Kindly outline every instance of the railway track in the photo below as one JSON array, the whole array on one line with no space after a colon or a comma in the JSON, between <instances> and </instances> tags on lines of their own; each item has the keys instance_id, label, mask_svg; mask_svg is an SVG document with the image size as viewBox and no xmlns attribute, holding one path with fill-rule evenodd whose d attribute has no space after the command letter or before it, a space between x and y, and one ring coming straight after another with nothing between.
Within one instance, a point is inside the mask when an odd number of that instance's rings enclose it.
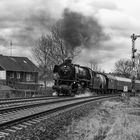
<instances>
[{"instance_id":1,"label":"railway track","mask_svg":"<svg viewBox=\"0 0 140 140\"><path fill-rule=\"evenodd\" d=\"M13 98L7 99L0 99L0 104L12 103L25 102L38 100L48 99L57 98L59 97L51 96L39 96L39 97L25 98L15 98L11 99Z\"/></svg>"},{"instance_id":2,"label":"railway track","mask_svg":"<svg viewBox=\"0 0 140 140\"><path fill-rule=\"evenodd\" d=\"M53 100L60 99L57 97L49 97L43 96L45 97L31 98L22 98L18 99L6 100L8 99L4 100L0 100L0 109L4 108L13 107L19 106L22 105L31 104L36 103L49 101L50 99L50 101Z\"/></svg>"},{"instance_id":3,"label":"railway track","mask_svg":"<svg viewBox=\"0 0 140 140\"><path fill-rule=\"evenodd\" d=\"M40 106L53 104L57 103L64 102L72 100L77 100L77 98L74 98L74 99L70 97L66 97L68 98L55 98L40 100L28 102L22 102L22 104L20 104L20 102L17 104L13 104L13 106L7 106L0 108L0 114L1 114L14 111L19 110L27 109L28 108L32 108Z\"/></svg>"},{"instance_id":4,"label":"railway track","mask_svg":"<svg viewBox=\"0 0 140 140\"><path fill-rule=\"evenodd\" d=\"M59 100L52 102L46 103L27 106L21 107L19 108L18 106L18 109L16 108L10 111L11 110L5 111L3 109L3 113L0 113L0 135L1 137L6 135L9 134L10 131L18 130L27 125L32 125L30 124L35 123L42 119L42 118L54 113L58 112L59 111L63 111L64 109L68 109L85 104L90 102L102 100L111 98L115 98L119 96L117 95L111 95L109 96L101 96L95 97L95 96L76 98L62 99L58 101Z\"/></svg>"}]
</instances>

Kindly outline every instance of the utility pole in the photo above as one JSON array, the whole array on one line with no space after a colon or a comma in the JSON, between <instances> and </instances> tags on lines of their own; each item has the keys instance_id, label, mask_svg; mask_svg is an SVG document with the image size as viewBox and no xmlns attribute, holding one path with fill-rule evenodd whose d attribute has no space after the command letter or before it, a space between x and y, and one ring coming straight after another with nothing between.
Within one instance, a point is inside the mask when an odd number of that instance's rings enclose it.
<instances>
[{"instance_id":1,"label":"utility pole","mask_svg":"<svg viewBox=\"0 0 140 140\"><path fill-rule=\"evenodd\" d=\"M140 35L131 34L133 35L131 35L132 43L132 80L131 78L132 82L131 80L132 84L132 92L135 97L136 92L135 90L135 86L136 72L135 59L135 51L136 53L137 49L135 49L135 42L138 36L139 38L140 36Z\"/></svg>"}]
</instances>

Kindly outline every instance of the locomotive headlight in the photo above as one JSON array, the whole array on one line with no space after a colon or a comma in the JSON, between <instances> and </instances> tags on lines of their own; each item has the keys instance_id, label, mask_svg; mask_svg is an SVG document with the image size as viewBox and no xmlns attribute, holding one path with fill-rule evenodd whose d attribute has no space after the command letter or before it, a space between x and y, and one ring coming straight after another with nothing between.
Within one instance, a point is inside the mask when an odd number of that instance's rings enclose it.
<instances>
[{"instance_id":1,"label":"locomotive headlight","mask_svg":"<svg viewBox=\"0 0 140 140\"><path fill-rule=\"evenodd\" d=\"M59 77L58 73L54 73L53 76L54 81L55 80L59 79Z\"/></svg>"}]
</instances>

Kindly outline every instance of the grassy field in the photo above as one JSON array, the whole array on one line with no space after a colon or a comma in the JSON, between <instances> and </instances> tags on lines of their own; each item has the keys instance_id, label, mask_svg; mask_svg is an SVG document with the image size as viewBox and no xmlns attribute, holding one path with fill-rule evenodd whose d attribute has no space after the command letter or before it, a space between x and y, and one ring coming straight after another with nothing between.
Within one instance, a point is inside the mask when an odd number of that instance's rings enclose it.
<instances>
[{"instance_id":1,"label":"grassy field","mask_svg":"<svg viewBox=\"0 0 140 140\"><path fill-rule=\"evenodd\" d=\"M107 101L101 103L103 104L98 105L88 116L80 118L79 120L73 120L71 124L71 125L65 127L65 131L61 132L61 136L56 140L140 140L140 97L131 97L130 99L126 99Z\"/></svg>"}]
</instances>

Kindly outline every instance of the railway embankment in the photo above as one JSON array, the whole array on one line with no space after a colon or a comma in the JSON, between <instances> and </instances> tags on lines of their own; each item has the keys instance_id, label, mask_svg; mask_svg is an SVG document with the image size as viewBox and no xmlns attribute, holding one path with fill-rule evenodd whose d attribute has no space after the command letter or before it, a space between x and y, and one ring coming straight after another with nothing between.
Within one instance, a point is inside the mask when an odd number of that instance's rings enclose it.
<instances>
[{"instance_id":1,"label":"railway embankment","mask_svg":"<svg viewBox=\"0 0 140 140\"><path fill-rule=\"evenodd\" d=\"M135 97L131 97L128 101L128 99L114 99L103 101L94 102L85 104L86 105L81 106L71 109L67 109L53 114L37 121L36 122L32 121L29 123L25 123L25 129L22 125L22 129L19 128L19 131L15 131L15 133L11 132L11 134L8 138L7 136L6 139L11 140L16 140L14 139L23 140L34 140L38 139L43 140L43 139L52 140L79 140L77 139L85 140L89 139L100 140L110 140L108 139L115 140L123 140L128 139L134 137L135 139L139 139L140 137L140 128L140 123L139 125L140 120L139 115L140 117L139 107L140 109L140 96L139 98Z\"/></svg>"},{"instance_id":2,"label":"railway embankment","mask_svg":"<svg viewBox=\"0 0 140 140\"><path fill-rule=\"evenodd\" d=\"M97 99L99 100L94 99L97 97L93 97L93 100L90 104L89 100L91 100L91 99L87 97L87 99L83 98L83 100L85 103L81 105L81 104L77 104L77 101L76 102L77 105L75 106L76 105L67 108L63 108L63 110L59 110L47 115L35 119L31 119L31 121L23 122L22 124L18 124L10 127L10 128L2 130L0 133L0 137L2 134L2 136L5 135L5 137L3 138L1 137L1 139L11 139L9 140L20 139L54 139L58 138L59 134L64 131L65 126L67 126L71 124L72 120L74 120L89 113L94 107L95 109L95 104L99 105L102 100L108 100L101 97L100 96L101 100ZM74 98L74 100L78 100L77 99L79 100L79 98ZM85 102L85 100L88 100L88 102ZM23 115L23 110L22 113Z\"/></svg>"},{"instance_id":3,"label":"railway embankment","mask_svg":"<svg viewBox=\"0 0 140 140\"><path fill-rule=\"evenodd\" d=\"M77 140L91 140L89 139L98 140L139 140L140 138L140 97L131 97L130 99L114 100L110 100L102 102L101 104L91 111L88 115L83 117L79 120L73 120L71 124L65 128L65 130L57 140L72 140L70 139Z\"/></svg>"}]
</instances>

